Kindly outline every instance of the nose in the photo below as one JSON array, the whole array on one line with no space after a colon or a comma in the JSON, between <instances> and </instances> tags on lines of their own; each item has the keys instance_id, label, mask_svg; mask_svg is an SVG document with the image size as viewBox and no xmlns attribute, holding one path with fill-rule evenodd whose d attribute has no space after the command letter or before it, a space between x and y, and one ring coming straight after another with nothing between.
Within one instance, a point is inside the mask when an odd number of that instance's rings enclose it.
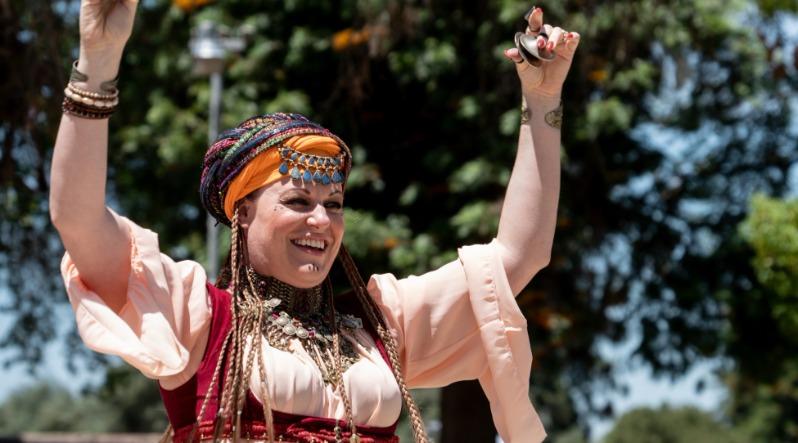
<instances>
[{"instance_id":1,"label":"nose","mask_svg":"<svg viewBox=\"0 0 798 443\"><path fill-rule=\"evenodd\" d=\"M315 206L308 216L307 221L308 225L317 229L321 230L329 226L331 222L326 209L326 208L321 204Z\"/></svg>"}]
</instances>

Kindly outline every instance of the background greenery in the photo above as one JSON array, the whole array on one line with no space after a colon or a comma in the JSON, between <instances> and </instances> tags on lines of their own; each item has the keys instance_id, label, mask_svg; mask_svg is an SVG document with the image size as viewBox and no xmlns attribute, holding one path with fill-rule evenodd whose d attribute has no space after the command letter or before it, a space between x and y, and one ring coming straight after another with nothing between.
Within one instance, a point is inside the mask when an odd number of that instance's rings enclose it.
<instances>
[{"instance_id":1,"label":"background greenery","mask_svg":"<svg viewBox=\"0 0 798 443\"><path fill-rule=\"evenodd\" d=\"M707 358L721 358L730 398L715 417L688 410L635 411L608 436L606 441L692 441L721 427L750 442L798 441L798 205L788 198L790 170L796 171L796 130L792 105L796 90L795 40L788 31L798 5L793 0L601 1L569 0L543 3L547 21L581 32L583 39L564 91L563 186L553 261L517 298L529 321L535 359L532 396L555 442L583 440L588 417L613 415L612 407L594 394L626 388L614 372L620 364L649 366L657 376L676 377ZM246 50L227 65L222 126L227 128L254 114L281 110L304 113L340 134L354 148L356 164L347 192L347 242L366 275L373 272L420 273L453 259L457 245L488 241L494 233L517 138L519 93L513 65L501 57L529 4L512 0L430 2L387 0L187 1L143 0L122 68L122 106L111 122L109 198L113 207L159 233L164 253L204 261L204 218L197 199L199 167L207 139L208 80L191 76L190 30L199 20L210 19L247 38ZM52 306L66 302L57 269L62 250L47 216L48 165L60 113L58 101L77 47L76 0L46 1L0 0L0 98L0 284L11 296L3 308L14 321L0 331L7 364L36 366L60 326ZM163 422L153 384L123 368L112 368L105 385L74 397L55 386L38 386L11 396L0 409L0 434L26 429L160 430ZM459 384L438 393L424 393L427 415L441 417L443 441L457 441L456 429L475 437L491 431L484 404L474 400L473 386ZM72 361L89 361L101 369L107 362L85 350L73 332L66 341ZM600 344L630 342L635 344L625 363L613 362L600 352ZM646 440L623 436L674 427L681 437ZM474 412L462 413L463 404L476 404Z\"/></svg>"}]
</instances>

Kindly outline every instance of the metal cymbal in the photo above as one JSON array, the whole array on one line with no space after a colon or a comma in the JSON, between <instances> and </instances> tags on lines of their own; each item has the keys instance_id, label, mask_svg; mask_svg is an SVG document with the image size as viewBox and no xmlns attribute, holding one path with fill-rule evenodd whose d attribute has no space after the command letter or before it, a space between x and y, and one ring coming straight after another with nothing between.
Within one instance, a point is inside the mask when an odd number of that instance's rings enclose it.
<instances>
[{"instance_id":1,"label":"metal cymbal","mask_svg":"<svg viewBox=\"0 0 798 443\"><path fill-rule=\"evenodd\" d=\"M517 47L522 58L528 63L537 65L539 61L548 62L555 59L556 55L553 51L542 54L537 45L537 36L533 36L522 32L517 32L515 35L514 40L516 47Z\"/></svg>"}]
</instances>

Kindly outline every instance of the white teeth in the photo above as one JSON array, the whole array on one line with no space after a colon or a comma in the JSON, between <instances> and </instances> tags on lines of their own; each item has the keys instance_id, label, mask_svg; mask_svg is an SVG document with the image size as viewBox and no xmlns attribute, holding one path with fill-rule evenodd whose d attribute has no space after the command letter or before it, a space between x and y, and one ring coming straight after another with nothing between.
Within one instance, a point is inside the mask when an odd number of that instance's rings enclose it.
<instances>
[{"instance_id":1,"label":"white teeth","mask_svg":"<svg viewBox=\"0 0 798 443\"><path fill-rule=\"evenodd\" d=\"M305 239L300 239L292 241L296 244L302 246L306 246L314 248L321 250L325 250L325 242L321 240Z\"/></svg>"}]
</instances>

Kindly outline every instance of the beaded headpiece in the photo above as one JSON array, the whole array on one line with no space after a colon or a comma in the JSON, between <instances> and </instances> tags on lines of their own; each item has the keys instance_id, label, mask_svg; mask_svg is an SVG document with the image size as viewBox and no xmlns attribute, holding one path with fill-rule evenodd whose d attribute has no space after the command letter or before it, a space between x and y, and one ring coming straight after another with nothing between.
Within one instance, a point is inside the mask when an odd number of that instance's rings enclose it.
<instances>
[{"instance_id":1,"label":"beaded headpiece","mask_svg":"<svg viewBox=\"0 0 798 443\"><path fill-rule=\"evenodd\" d=\"M351 152L344 142L330 131L299 114L276 113L252 117L236 127L221 134L205 154L200 187L200 195L203 206L218 221L229 226L231 223L225 211L225 199L231 183L253 159L262 154L275 156L277 171L283 176L289 176L293 179L321 184L344 183L351 168ZM325 136L333 140L338 146L337 152L329 155L312 152L303 152L298 147L288 145L288 140L298 136Z\"/></svg>"}]
</instances>

